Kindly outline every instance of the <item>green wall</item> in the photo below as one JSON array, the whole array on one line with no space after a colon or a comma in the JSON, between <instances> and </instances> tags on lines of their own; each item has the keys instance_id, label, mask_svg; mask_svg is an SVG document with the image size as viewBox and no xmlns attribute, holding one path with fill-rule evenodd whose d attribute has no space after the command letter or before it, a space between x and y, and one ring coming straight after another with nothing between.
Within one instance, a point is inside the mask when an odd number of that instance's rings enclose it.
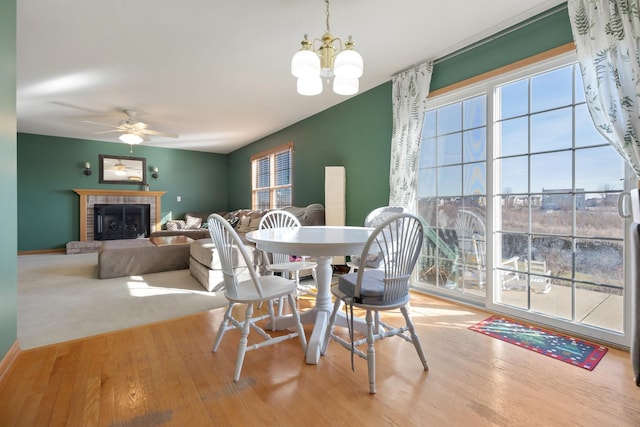
<instances>
[{"instance_id":1,"label":"green wall","mask_svg":"<svg viewBox=\"0 0 640 427\"><path fill-rule=\"evenodd\" d=\"M5 0L0 3L0 151L0 197L3 202L3 207L0 211L0 223L7 224L14 223L17 216L16 163L17 156L16 151L16 0ZM16 253L17 231L15 227L7 226L3 232L0 242L0 361L17 340L17 258Z\"/></svg>"},{"instance_id":2,"label":"green wall","mask_svg":"<svg viewBox=\"0 0 640 427\"><path fill-rule=\"evenodd\" d=\"M250 157L254 154L290 141L294 142L294 204L300 206L315 202L324 203L324 166L346 166L346 225L361 225L368 212L376 207L388 204L389 184L390 145L392 128L391 83L388 82L322 112L257 141L229 155L229 205L231 209L251 206ZM525 27L506 30L504 35L459 54L454 54L435 63L430 90L435 90L547 50L573 41L566 5L562 5L532 19Z\"/></svg>"},{"instance_id":3,"label":"green wall","mask_svg":"<svg viewBox=\"0 0 640 427\"><path fill-rule=\"evenodd\" d=\"M482 43L471 49L465 48L463 53L455 53L435 62L430 90L436 90L483 73L515 62L568 43L573 43L573 38L566 3L549 10L529 20L525 26L519 24L493 36L490 42Z\"/></svg>"},{"instance_id":4,"label":"green wall","mask_svg":"<svg viewBox=\"0 0 640 427\"><path fill-rule=\"evenodd\" d=\"M134 146L132 155L128 145L120 143L102 142L28 134L18 134L17 154L18 158L18 251L28 251L64 248L67 242L79 240L79 197L72 189L101 189L142 190L142 185L120 184L99 184L99 154L140 157L145 158L147 166L147 180L152 191L167 191L162 198L162 210L163 222L169 219L182 218L187 211L208 212L227 210L227 155L143 146ZM88 177L83 174L85 162L91 162L93 174ZM159 176L157 180L151 179L149 169L153 167L159 167ZM177 202L177 196L181 196L181 202Z\"/></svg>"},{"instance_id":5,"label":"green wall","mask_svg":"<svg viewBox=\"0 0 640 427\"><path fill-rule=\"evenodd\" d=\"M344 166L346 173L347 224L361 224L367 213L377 206L388 204L389 186L389 143L391 136L391 83L386 83L260 140L229 155L229 209L251 207L251 177L250 158L252 154L292 141L294 145L293 204L297 206L305 206L311 203L324 203L324 166Z\"/></svg>"}]
</instances>

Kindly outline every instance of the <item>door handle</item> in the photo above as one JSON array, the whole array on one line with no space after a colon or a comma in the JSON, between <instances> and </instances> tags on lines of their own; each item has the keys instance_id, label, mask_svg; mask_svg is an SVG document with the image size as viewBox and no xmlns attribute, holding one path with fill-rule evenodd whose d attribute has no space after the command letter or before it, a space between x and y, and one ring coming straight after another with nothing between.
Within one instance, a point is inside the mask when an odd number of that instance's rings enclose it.
<instances>
[{"instance_id":1,"label":"door handle","mask_svg":"<svg viewBox=\"0 0 640 427\"><path fill-rule=\"evenodd\" d=\"M628 219L632 217L632 198L630 192L626 191L620 193L618 197L617 204L618 212L619 216L625 219Z\"/></svg>"}]
</instances>

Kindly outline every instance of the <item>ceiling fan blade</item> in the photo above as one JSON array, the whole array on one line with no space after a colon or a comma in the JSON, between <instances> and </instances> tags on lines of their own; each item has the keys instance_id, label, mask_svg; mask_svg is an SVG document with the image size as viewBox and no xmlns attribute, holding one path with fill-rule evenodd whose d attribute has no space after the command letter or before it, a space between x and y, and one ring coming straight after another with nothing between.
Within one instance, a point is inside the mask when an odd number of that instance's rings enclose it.
<instances>
[{"instance_id":1,"label":"ceiling fan blade","mask_svg":"<svg viewBox=\"0 0 640 427\"><path fill-rule=\"evenodd\" d=\"M123 131L119 129L115 129L113 130L109 130L103 131L93 132L93 134L99 134L112 133L116 132L120 133Z\"/></svg>"},{"instance_id":2,"label":"ceiling fan blade","mask_svg":"<svg viewBox=\"0 0 640 427\"><path fill-rule=\"evenodd\" d=\"M100 111L73 104L60 101L50 101L51 104L53 104L69 108L71 108L91 113L96 114L105 114L105 111Z\"/></svg>"},{"instance_id":3,"label":"ceiling fan blade","mask_svg":"<svg viewBox=\"0 0 640 427\"><path fill-rule=\"evenodd\" d=\"M115 125L103 123L90 121L86 120L82 121L85 123L98 125L102 126L106 126L115 128L119 128L120 127Z\"/></svg>"},{"instance_id":4,"label":"ceiling fan blade","mask_svg":"<svg viewBox=\"0 0 640 427\"><path fill-rule=\"evenodd\" d=\"M178 138L180 136L177 134L164 132L147 129L143 129L139 131L144 134L156 136L161 136L174 138Z\"/></svg>"}]
</instances>

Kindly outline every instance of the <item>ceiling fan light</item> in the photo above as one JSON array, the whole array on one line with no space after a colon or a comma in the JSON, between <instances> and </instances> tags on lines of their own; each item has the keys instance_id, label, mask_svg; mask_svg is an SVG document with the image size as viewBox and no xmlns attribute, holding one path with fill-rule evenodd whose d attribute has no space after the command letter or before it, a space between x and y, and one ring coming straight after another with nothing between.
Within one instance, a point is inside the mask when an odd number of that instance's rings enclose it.
<instances>
[{"instance_id":1,"label":"ceiling fan light","mask_svg":"<svg viewBox=\"0 0 640 427\"><path fill-rule=\"evenodd\" d=\"M132 133L125 133L121 135L120 134L119 139L123 142L131 145L135 145L140 143L144 140L143 139L142 137L136 134Z\"/></svg>"},{"instance_id":2,"label":"ceiling fan light","mask_svg":"<svg viewBox=\"0 0 640 427\"><path fill-rule=\"evenodd\" d=\"M291 73L298 78L305 78L317 76L320 74L320 59L318 55L312 51L303 49L298 51L293 57L291 63Z\"/></svg>"},{"instance_id":3,"label":"ceiling fan light","mask_svg":"<svg viewBox=\"0 0 640 427\"><path fill-rule=\"evenodd\" d=\"M334 75L343 79L357 79L363 75L363 60L361 55L354 50L348 49L339 53L335 59L334 64Z\"/></svg>"},{"instance_id":4,"label":"ceiling fan light","mask_svg":"<svg viewBox=\"0 0 640 427\"><path fill-rule=\"evenodd\" d=\"M333 90L336 94L343 95L352 95L357 93L359 89L359 80L356 78L352 79L348 79L342 78L335 76L333 82Z\"/></svg>"},{"instance_id":5,"label":"ceiling fan light","mask_svg":"<svg viewBox=\"0 0 640 427\"><path fill-rule=\"evenodd\" d=\"M297 90L298 94L308 96L312 96L320 94L322 91L322 79L318 76L311 76L313 77L299 78L297 80Z\"/></svg>"}]
</instances>

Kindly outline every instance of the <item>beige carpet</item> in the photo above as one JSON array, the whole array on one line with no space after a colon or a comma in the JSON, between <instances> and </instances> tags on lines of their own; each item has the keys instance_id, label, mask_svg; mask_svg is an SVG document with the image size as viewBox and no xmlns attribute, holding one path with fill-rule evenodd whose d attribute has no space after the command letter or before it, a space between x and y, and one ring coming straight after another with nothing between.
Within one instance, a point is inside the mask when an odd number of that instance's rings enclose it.
<instances>
[{"instance_id":1,"label":"beige carpet","mask_svg":"<svg viewBox=\"0 0 640 427\"><path fill-rule=\"evenodd\" d=\"M182 270L112 279L97 279L97 253L71 255L56 253L18 256L18 341L22 350L113 331L125 328L187 315L226 306L226 300L222 292L208 292L190 275L188 270Z\"/></svg>"}]
</instances>

